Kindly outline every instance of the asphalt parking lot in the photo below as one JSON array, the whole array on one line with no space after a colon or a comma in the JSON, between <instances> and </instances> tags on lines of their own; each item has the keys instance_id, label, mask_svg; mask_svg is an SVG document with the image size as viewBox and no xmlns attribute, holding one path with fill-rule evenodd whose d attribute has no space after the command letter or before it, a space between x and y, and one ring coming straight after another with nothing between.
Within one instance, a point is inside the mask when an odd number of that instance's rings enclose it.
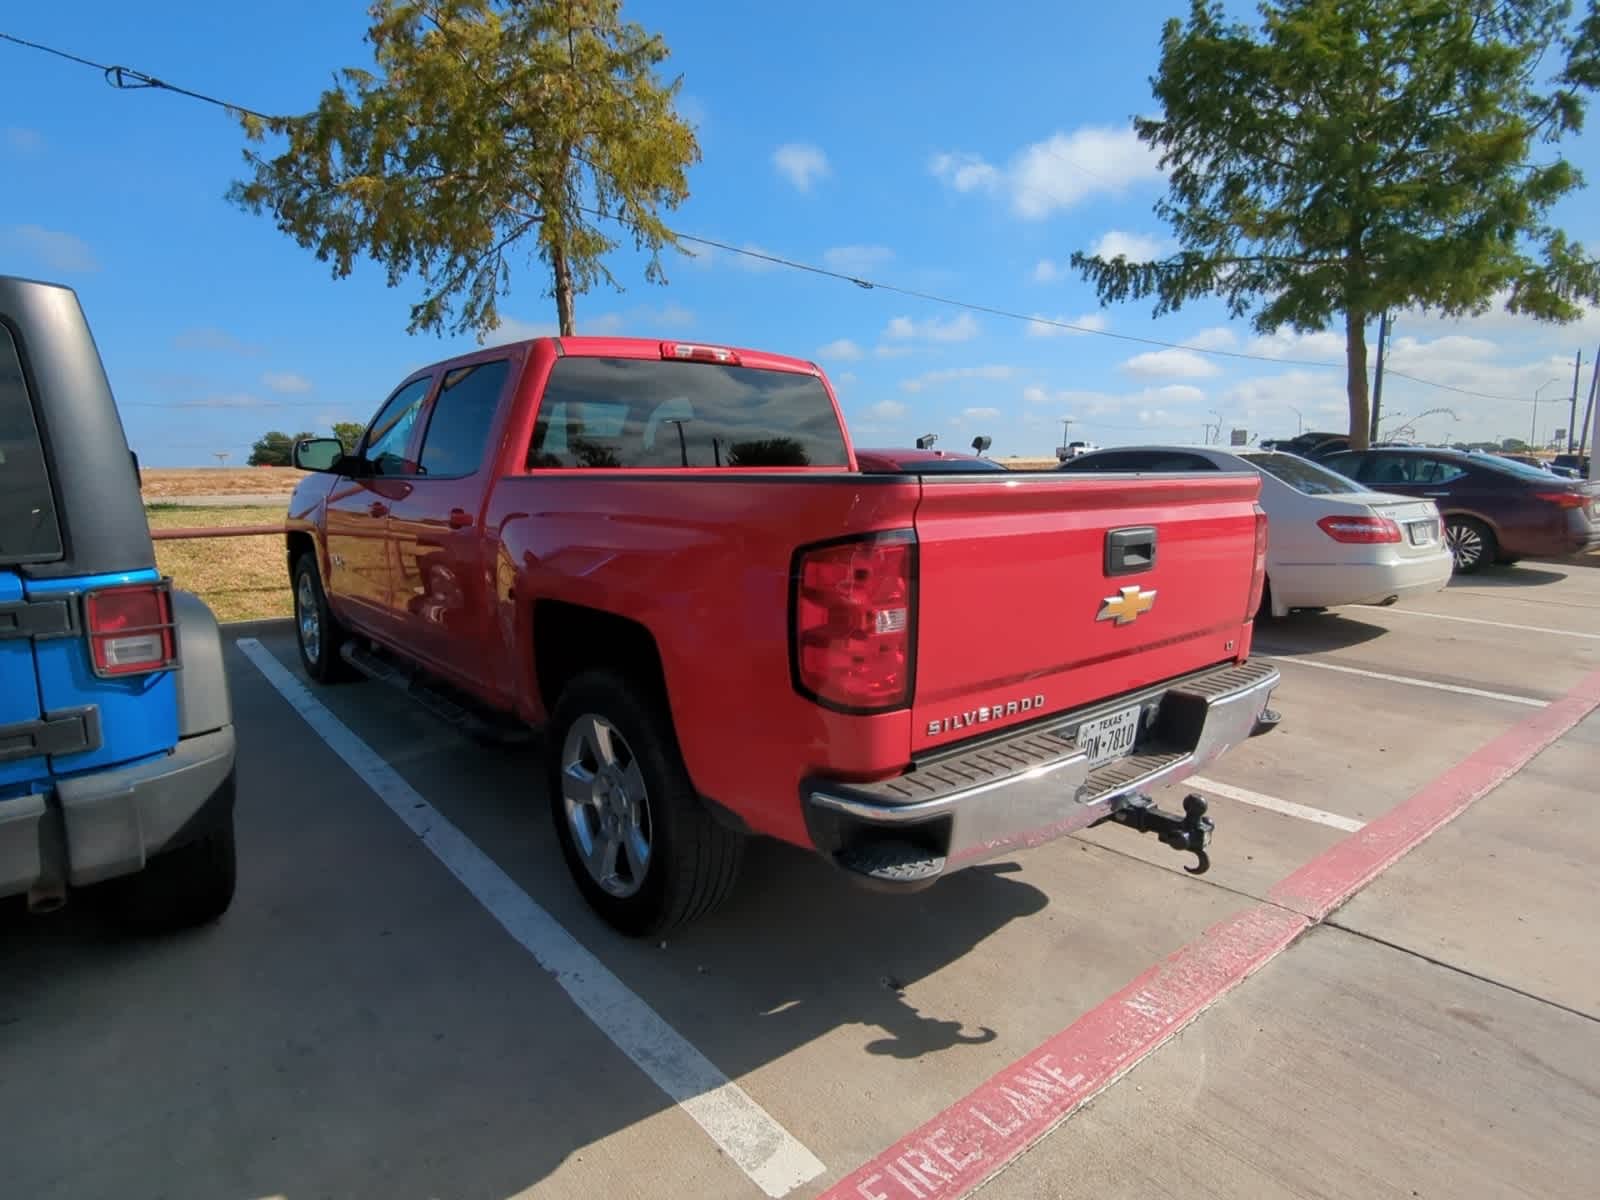
<instances>
[{"instance_id":1,"label":"asphalt parking lot","mask_svg":"<svg viewBox=\"0 0 1600 1200\"><path fill-rule=\"evenodd\" d=\"M216 927L161 941L118 941L82 903L48 918L0 910L0 1162L7 1194L27 1197L444 1198L821 1195L882 1200L985 1193L1000 1197L1591 1196L1600 1147L1600 947L1592 916L1600 821L1594 802L1600 731L1600 569L1531 563L1485 573L1403 607L1298 615L1262 628L1255 649L1280 664L1282 727L1231 752L1203 782L1218 827L1208 876L1185 876L1182 857L1117 827L1088 831L898 898L862 893L806 854L756 844L727 907L662 944L623 941L592 918L571 886L549 827L537 748L481 748L375 684L305 689L287 627L240 630L229 653L240 742L240 892Z\"/></svg>"}]
</instances>

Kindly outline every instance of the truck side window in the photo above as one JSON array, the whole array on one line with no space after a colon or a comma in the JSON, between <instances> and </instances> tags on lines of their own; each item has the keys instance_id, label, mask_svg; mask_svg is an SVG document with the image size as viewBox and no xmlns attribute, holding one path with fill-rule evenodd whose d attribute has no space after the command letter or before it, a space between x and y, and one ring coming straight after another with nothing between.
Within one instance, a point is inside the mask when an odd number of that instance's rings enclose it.
<instances>
[{"instance_id":1,"label":"truck side window","mask_svg":"<svg viewBox=\"0 0 1600 1200\"><path fill-rule=\"evenodd\" d=\"M510 370L510 362L505 359L460 367L446 374L432 409L419 457L419 473L434 477L461 477L473 474L482 466L488 438Z\"/></svg>"},{"instance_id":2,"label":"truck side window","mask_svg":"<svg viewBox=\"0 0 1600 1200\"><path fill-rule=\"evenodd\" d=\"M527 458L528 468L632 468L658 470L693 468L845 467L847 459L840 423L823 381L809 373L707 363L572 356L560 359L553 367L540 406Z\"/></svg>"},{"instance_id":3,"label":"truck side window","mask_svg":"<svg viewBox=\"0 0 1600 1200\"><path fill-rule=\"evenodd\" d=\"M388 400L368 429L360 454L375 475L396 475L410 473L410 465L404 457L418 416L432 384L431 377L417 380L403 387Z\"/></svg>"}]
</instances>

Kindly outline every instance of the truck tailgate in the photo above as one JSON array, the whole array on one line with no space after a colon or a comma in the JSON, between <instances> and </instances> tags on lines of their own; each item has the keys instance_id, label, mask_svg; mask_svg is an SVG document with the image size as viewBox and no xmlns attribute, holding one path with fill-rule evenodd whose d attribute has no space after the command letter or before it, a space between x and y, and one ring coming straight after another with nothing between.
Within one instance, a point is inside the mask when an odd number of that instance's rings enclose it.
<instances>
[{"instance_id":1,"label":"truck tailgate","mask_svg":"<svg viewBox=\"0 0 1600 1200\"><path fill-rule=\"evenodd\" d=\"M1241 656L1248 644L1259 476L1247 475L1089 477L1042 474L1031 476L926 476L915 519L920 561L912 750L914 754L1108 698ZM1125 573L1109 574L1108 536L1112 531L1154 529L1154 561L1145 567L1134 558ZM1123 539L1136 547L1146 538L1135 532Z\"/></svg>"}]
</instances>

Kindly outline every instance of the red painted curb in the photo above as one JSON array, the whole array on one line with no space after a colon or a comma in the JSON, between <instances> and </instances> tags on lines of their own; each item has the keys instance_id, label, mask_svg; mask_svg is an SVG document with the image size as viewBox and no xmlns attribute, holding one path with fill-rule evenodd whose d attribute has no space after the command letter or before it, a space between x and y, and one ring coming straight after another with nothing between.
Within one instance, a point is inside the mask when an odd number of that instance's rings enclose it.
<instances>
[{"instance_id":1,"label":"red painted curb","mask_svg":"<svg viewBox=\"0 0 1600 1200\"><path fill-rule=\"evenodd\" d=\"M1297 936L1475 801L1511 776L1600 705L1600 672L1593 672L1559 700L1520 722L1374 821L1286 877L1269 892L1269 900L1216 925L1030 1053L823 1193L818 1200L954 1200L980 1185L1292 943Z\"/></svg>"},{"instance_id":2,"label":"red painted curb","mask_svg":"<svg viewBox=\"0 0 1600 1200\"><path fill-rule=\"evenodd\" d=\"M1311 923L1303 916L1271 905L1258 905L1219 923L957 1103L824 1193L821 1200L920 1200L963 1195L988 1178L1201 1013L1208 1006L1287 947Z\"/></svg>"},{"instance_id":3,"label":"red painted curb","mask_svg":"<svg viewBox=\"0 0 1600 1200\"><path fill-rule=\"evenodd\" d=\"M1292 909L1314 920L1319 920L1478 799L1508 779L1600 705L1600 674L1599 670L1585 677L1573 690L1477 750L1397 806L1290 874L1267 893L1269 901Z\"/></svg>"}]
</instances>

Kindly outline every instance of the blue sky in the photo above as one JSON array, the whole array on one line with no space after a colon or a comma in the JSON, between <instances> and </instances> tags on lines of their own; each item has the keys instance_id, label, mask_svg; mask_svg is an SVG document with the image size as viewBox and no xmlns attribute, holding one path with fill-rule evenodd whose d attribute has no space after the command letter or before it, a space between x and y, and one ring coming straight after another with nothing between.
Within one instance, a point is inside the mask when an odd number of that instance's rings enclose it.
<instances>
[{"instance_id":1,"label":"blue sky","mask_svg":"<svg viewBox=\"0 0 1600 1200\"><path fill-rule=\"evenodd\" d=\"M1073 434L1105 445L1147 440L1198 441L1208 421L1272 437L1344 425L1343 370L1290 365L1280 360L1340 361L1340 335L1258 337L1210 303L1155 322L1144 304L1102 309L1065 261L1076 248L1162 249L1164 230L1149 211L1163 187L1158 167L1131 135L1130 115L1147 110L1161 22L1184 7L1175 1L1096 6L1003 2L981 10L941 0L817 4L789 6L632 0L625 13L666 36L705 158L691 173L692 198L669 219L679 229L880 280L1119 333L1191 344L1171 351L961 311L720 254L668 261L669 286L649 286L630 253L613 264L627 292L599 291L578 299L578 331L690 337L819 358L836 382L858 444L904 444L932 430L951 448L988 433L996 455L1049 454L1070 415ZM84 299L134 446L149 465L210 465L221 450L237 465L262 430L325 429L332 420L365 420L406 371L471 346L472 339L406 335L410 288L389 289L370 263L339 282L308 252L222 198L242 169L242 133L222 111L166 92L111 90L93 70L0 42L0 271L68 281ZM0 29L273 113L308 109L338 66L368 64L362 3L286 0L241 23L230 6L187 2L147 5L86 1L9 11ZM1577 326L1550 328L1500 314L1459 324L1403 313L1395 328L1393 366L1421 377L1513 400L1481 400L1390 377L1385 410L1410 415L1445 406L1416 427L1420 437L1527 437L1540 384L1539 436L1564 424L1575 351L1584 349L1583 389L1600 336L1599 311ZM537 263L516 271L500 337L548 331L555 310ZM1600 210L1592 191L1567 201L1557 218L1573 237L1600 247ZM1592 130L1563 150L1600 181L1600 140ZM1278 362L1243 362L1205 356L1204 347L1262 352Z\"/></svg>"}]
</instances>

